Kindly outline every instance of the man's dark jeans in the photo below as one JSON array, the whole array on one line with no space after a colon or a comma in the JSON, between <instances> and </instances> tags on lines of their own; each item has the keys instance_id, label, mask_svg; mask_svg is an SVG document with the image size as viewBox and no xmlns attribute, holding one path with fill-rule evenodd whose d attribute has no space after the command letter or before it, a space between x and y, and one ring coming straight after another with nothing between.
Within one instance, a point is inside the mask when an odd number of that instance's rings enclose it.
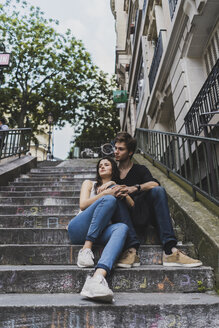
<instances>
[{"instance_id":1,"label":"man's dark jeans","mask_svg":"<svg viewBox=\"0 0 219 328\"><path fill-rule=\"evenodd\" d=\"M143 219L146 225L151 224L157 227L161 243L165 249L166 244L171 242L173 248L177 243L177 241L174 233L172 224L172 220L170 216L167 197L165 189L163 187L157 186L150 190L143 193L145 194L141 196L140 202L147 202L143 204L137 203L138 208L136 208L136 214L134 208L133 215L133 221L135 226L135 215L139 212L141 216L145 216ZM138 221L135 228L138 228L139 223ZM141 212L139 209L140 205L142 207Z\"/></svg>"}]
</instances>

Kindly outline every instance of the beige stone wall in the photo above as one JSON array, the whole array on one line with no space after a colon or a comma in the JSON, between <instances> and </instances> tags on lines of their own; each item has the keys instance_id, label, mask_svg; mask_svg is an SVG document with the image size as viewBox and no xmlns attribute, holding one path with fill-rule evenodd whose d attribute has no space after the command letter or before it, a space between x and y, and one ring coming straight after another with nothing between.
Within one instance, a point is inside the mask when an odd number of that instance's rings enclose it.
<instances>
[{"instance_id":1,"label":"beige stone wall","mask_svg":"<svg viewBox=\"0 0 219 328\"><path fill-rule=\"evenodd\" d=\"M135 128L140 127L185 133L184 119L219 55L218 39L219 35L218 15L219 9L219 1L207 0L178 0L172 18L168 0L124 1L114 0L114 12L116 24L117 42L116 72L120 88L127 90L129 94L129 101L121 116L121 128L134 134ZM157 70L152 88L149 87L149 77L153 61L158 38L161 33L163 50ZM143 60L144 78L143 87L138 98L138 88L140 65ZM129 70L122 74L122 69L129 65ZM134 33L130 28L134 23Z\"/></svg>"}]
</instances>

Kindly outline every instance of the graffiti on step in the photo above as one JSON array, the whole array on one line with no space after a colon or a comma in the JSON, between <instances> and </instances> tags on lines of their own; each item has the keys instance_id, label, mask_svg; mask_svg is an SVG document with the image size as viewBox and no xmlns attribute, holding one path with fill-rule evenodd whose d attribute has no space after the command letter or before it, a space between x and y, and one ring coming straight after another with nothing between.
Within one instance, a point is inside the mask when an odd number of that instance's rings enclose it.
<instances>
[{"instance_id":1,"label":"graffiti on step","mask_svg":"<svg viewBox=\"0 0 219 328\"><path fill-rule=\"evenodd\" d=\"M182 274L182 278L180 282L180 286L182 287L194 285L195 285L196 287L197 283L196 281L191 279L191 278L188 274L184 274L183 276Z\"/></svg>"},{"instance_id":2,"label":"graffiti on step","mask_svg":"<svg viewBox=\"0 0 219 328\"><path fill-rule=\"evenodd\" d=\"M41 216L29 216L28 214L28 218L24 220L23 225L23 227L30 228L62 228L66 229L67 226L71 218L67 217L59 217L53 216L46 218L45 218Z\"/></svg>"},{"instance_id":3,"label":"graffiti on step","mask_svg":"<svg viewBox=\"0 0 219 328\"><path fill-rule=\"evenodd\" d=\"M163 291L164 290L166 285L169 287L174 287L174 283L165 275L165 277L161 283L158 283L158 286L157 284L159 291Z\"/></svg>"},{"instance_id":4,"label":"graffiti on step","mask_svg":"<svg viewBox=\"0 0 219 328\"><path fill-rule=\"evenodd\" d=\"M83 316L78 313L68 309L62 310L58 310L54 309L52 315L44 315L44 317L29 315L25 312L20 314L19 318L13 319L2 322L5 328L14 328L19 327L22 321L22 327L41 328L45 327L49 322L49 327L54 328L99 328L98 320L100 318L102 326L107 327L109 323L110 318L112 325L115 324L115 318L113 315L99 314L95 321L95 316L93 311L85 310ZM173 314L166 315L156 314L153 319L146 318L146 315L141 315L141 319L145 324L145 328L178 328L185 327L180 316L181 315ZM126 320L124 315L124 322L121 322L121 326L124 327L125 320ZM139 314L136 318L136 323L138 320ZM97 321L97 324L93 323Z\"/></svg>"},{"instance_id":5,"label":"graffiti on step","mask_svg":"<svg viewBox=\"0 0 219 328\"><path fill-rule=\"evenodd\" d=\"M48 215L52 215L57 213L57 207L52 206L50 207L43 207L33 206L27 209L26 209L23 207L18 207L16 211L16 215L22 215L26 216L37 215L43 214ZM72 211L72 216L73 216L75 211L70 208L69 210ZM58 210L60 211L62 208L59 206ZM63 211L65 208L64 206L64 208Z\"/></svg>"},{"instance_id":6,"label":"graffiti on step","mask_svg":"<svg viewBox=\"0 0 219 328\"><path fill-rule=\"evenodd\" d=\"M176 328L180 328L181 326L181 319L179 315L170 314L166 316L161 316L160 314L156 314L154 321L153 321L149 327L150 328L172 328L170 327Z\"/></svg>"}]
</instances>

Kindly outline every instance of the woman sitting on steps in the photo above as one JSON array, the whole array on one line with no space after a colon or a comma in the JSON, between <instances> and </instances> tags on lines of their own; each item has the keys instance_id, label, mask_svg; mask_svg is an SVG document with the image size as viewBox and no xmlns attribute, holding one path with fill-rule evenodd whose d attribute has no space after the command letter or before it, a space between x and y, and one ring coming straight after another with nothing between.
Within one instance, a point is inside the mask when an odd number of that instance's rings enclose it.
<instances>
[{"instance_id":1,"label":"woman sitting on steps","mask_svg":"<svg viewBox=\"0 0 219 328\"><path fill-rule=\"evenodd\" d=\"M92 299L108 301L112 301L113 297L113 293L106 282L105 277L109 275L113 266L123 249L127 249L133 258L132 266L139 266L140 262L136 252L140 244L134 229L132 225L127 206L133 206L134 203L130 196L126 196L125 199L119 199L115 196L117 189L114 181L118 181L119 173L116 163L110 157L106 157L98 161L97 168L97 176L96 181L86 180L82 184L80 196L80 208L81 212L74 218L70 222L68 226L68 231L71 242L76 245L84 244L78 255L77 265L80 267L94 267L94 256L92 250L93 244L101 245L105 246L98 262L95 268L96 269L93 277L87 277L86 281L81 292L81 295ZM100 186L107 186L108 188L102 191Z\"/></svg>"}]
</instances>

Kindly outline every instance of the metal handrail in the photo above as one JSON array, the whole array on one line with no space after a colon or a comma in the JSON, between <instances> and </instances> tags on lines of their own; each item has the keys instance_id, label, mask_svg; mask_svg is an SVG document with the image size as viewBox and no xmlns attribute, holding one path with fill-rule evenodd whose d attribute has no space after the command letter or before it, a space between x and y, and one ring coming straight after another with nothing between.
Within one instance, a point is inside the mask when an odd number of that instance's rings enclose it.
<instances>
[{"instance_id":1,"label":"metal handrail","mask_svg":"<svg viewBox=\"0 0 219 328\"><path fill-rule=\"evenodd\" d=\"M6 158L18 155L20 158L21 154L23 154L27 153L30 149L31 132L31 128L19 128L21 129L16 129L0 130L0 160Z\"/></svg>"},{"instance_id":2,"label":"metal handrail","mask_svg":"<svg viewBox=\"0 0 219 328\"><path fill-rule=\"evenodd\" d=\"M194 200L196 198L198 192L209 199L216 204L219 205L219 139L213 138L199 137L185 134L181 134L138 128L136 131L136 136L138 149L143 153L166 169L167 175L171 172L192 187Z\"/></svg>"},{"instance_id":3,"label":"metal handrail","mask_svg":"<svg viewBox=\"0 0 219 328\"><path fill-rule=\"evenodd\" d=\"M143 7L143 13L145 13L146 7L148 0L144 0Z\"/></svg>"},{"instance_id":4,"label":"metal handrail","mask_svg":"<svg viewBox=\"0 0 219 328\"><path fill-rule=\"evenodd\" d=\"M173 18L176 7L178 0L169 0L169 3L170 15L172 21L172 17Z\"/></svg>"},{"instance_id":5,"label":"metal handrail","mask_svg":"<svg viewBox=\"0 0 219 328\"><path fill-rule=\"evenodd\" d=\"M167 30L160 30L156 46L154 53L150 70L149 75L149 83L150 91L152 90L157 73L161 59L163 52L163 44L162 33Z\"/></svg>"},{"instance_id":6,"label":"metal handrail","mask_svg":"<svg viewBox=\"0 0 219 328\"><path fill-rule=\"evenodd\" d=\"M184 119L186 131L189 134L195 135L199 135L203 131L204 127L203 123L207 125L215 114L215 111L219 111L219 58L209 75L192 105L191 108L187 114ZM202 117L204 113L205 117ZM204 118L204 123L203 121Z\"/></svg>"}]
</instances>

